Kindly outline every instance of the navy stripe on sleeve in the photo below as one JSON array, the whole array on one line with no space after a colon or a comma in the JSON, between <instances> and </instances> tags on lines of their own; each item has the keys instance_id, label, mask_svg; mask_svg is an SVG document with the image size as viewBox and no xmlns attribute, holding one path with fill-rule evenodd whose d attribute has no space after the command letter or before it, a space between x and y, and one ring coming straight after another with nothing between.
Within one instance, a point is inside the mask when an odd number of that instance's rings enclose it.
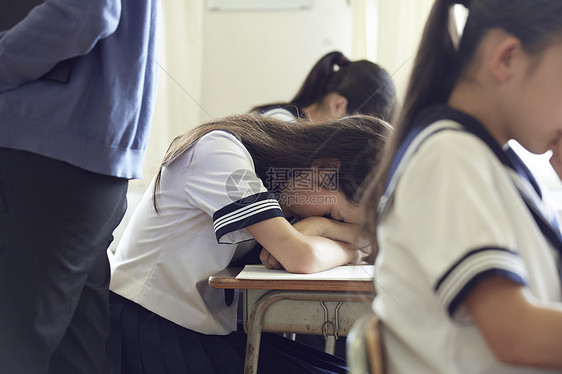
<instances>
[{"instance_id":1,"label":"navy stripe on sleeve","mask_svg":"<svg viewBox=\"0 0 562 374\"><path fill-rule=\"evenodd\" d=\"M251 225L270 218L279 217L284 217L283 213L278 202L275 198L275 195L269 192L263 192L257 194L245 197L226 206L217 211L213 215L213 225L217 240L220 244L220 239L225 235L232 232L243 229Z\"/></svg>"},{"instance_id":2,"label":"navy stripe on sleeve","mask_svg":"<svg viewBox=\"0 0 562 374\"><path fill-rule=\"evenodd\" d=\"M498 276L506 278L522 285L526 284L527 274L523 261L517 253L503 248L481 248L470 252L451 267L438 281L434 289L442 304L446 306L450 316L454 317L455 312L464 301L469 293L480 281L491 276Z\"/></svg>"}]
</instances>

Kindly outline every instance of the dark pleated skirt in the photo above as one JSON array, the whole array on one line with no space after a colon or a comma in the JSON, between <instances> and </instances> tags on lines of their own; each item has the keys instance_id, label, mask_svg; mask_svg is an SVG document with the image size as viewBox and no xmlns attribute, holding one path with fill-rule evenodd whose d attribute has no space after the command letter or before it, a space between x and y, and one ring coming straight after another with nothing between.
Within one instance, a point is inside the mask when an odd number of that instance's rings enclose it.
<instances>
[{"instance_id":1,"label":"dark pleated skirt","mask_svg":"<svg viewBox=\"0 0 562 374\"><path fill-rule=\"evenodd\" d=\"M241 329L228 335L205 335L189 330L155 314L139 305L111 292L110 298L111 308L111 330L108 346L111 374L243 374L246 337ZM261 341L258 369L260 374L315 373L327 374L348 372L344 360L302 344L286 339L279 335L263 333Z\"/></svg>"}]
</instances>

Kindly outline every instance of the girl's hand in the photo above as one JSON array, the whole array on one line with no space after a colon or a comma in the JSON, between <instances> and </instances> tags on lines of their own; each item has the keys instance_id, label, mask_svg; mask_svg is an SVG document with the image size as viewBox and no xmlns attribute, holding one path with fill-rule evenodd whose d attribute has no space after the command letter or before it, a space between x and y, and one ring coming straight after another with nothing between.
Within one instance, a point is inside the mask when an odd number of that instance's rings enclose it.
<instances>
[{"instance_id":1,"label":"girl's hand","mask_svg":"<svg viewBox=\"0 0 562 374\"><path fill-rule=\"evenodd\" d=\"M329 219L324 217L314 216L310 216L299 221L293 224L293 227L303 234L308 235L320 236L324 237L327 230L327 226L329 223Z\"/></svg>"},{"instance_id":2,"label":"girl's hand","mask_svg":"<svg viewBox=\"0 0 562 374\"><path fill-rule=\"evenodd\" d=\"M266 249L262 249L261 253L260 254L260 261L261 261L263 265L265 265L267 269L284 269L284 268L280 262L268 251Z\"/></svg>"},{"instance_id":3,"label":"girl's hand","mask_svg":"<svg viewBox=\"0 0 562 374\"><path fill-rule=\"evenodd\" d=\"M260 254L260 259L265 266L274 269L283 268L290 272L297 273L313 273L329 269L337 266L359 261L364 253L350 244L351 238L345 243L340 240L333 240L329 238L320 236L303 234L293 226L283 217L274 217L251 225L246 228L251 235L266 249ZM333 221L338 223L336 227L347 224ZM325 231L330 232L331 228L327 227ZM311 221L312 226L305 227L315 227ZM330 223L332 220L326 219ZM299 227L304 227L302 223Z\"/></svg>"},{"instance_id":4,"label":"girl's hand","mask_svg":"<svg viewBox=\"0 0 562 374\"><path fill-rule=\"evenodd\" d=\"M303 219L293 225L298 231L306 235L315 235L350 244L359 249L367 248L363 251L368 252L370 249L370 244L368 236L363 233L359 224L353 224L339 221L324 217L312 216Z\"/></svg>"},{"instance_id":5,"label":"girl's hand","mask_svg":"<svg viewBox=\"0 0 562 374\"><path fill-rule=\"evenodd\" d=\"M562 180L562 136L559 136L556 141L552 144L550 148L552 151L552 155L550 159L550 163L561 180Z\"/></svg>"}]
</instances>

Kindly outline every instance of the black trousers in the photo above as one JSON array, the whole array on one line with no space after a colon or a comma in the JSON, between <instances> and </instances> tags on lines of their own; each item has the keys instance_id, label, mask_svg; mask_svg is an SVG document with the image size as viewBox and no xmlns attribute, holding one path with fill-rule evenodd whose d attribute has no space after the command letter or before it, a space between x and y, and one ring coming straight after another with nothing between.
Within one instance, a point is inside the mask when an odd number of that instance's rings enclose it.
<instances>
[{"instance_id":1,"label":"black trousers","mask_svg":"<svg viewBox=\"0 0 562 374\"><path fill-rule=\"evenodd\" d=\"M109 373L106 347L109 325L108 289L110 274L106 251L112 239L112 233L121 220L126 210L126 194L128 182L123 179L92 173L65 163L27 152L0 148L0 374L105 374Z\"/></svg>"}]
</instances>

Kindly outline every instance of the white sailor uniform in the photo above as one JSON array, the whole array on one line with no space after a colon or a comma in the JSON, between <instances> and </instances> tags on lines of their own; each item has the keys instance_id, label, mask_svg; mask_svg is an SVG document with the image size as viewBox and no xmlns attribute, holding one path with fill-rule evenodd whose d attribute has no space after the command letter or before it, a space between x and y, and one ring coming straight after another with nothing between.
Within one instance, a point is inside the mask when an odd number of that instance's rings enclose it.
<instances>
[{"instance_id":1,"label":"white sailor uniform","mask_svg":"<svg viewBox=\"0 0 562 374\"><path fill-rule=\"evenodd\" d=\"M417 124L397 153L378 214L378 237L380 249L375 272L377 296L373 303L374 310L383 320L390 374L544 373L549 372L508 366L497 361L463 306L466 296L480 280L490 276L505 277L528 288L535 298L547 304L561 302L561 290L557 259L562 246L559 228L543 205L538 187L532 175L511 149L499 147L481 124L471 117L443 105L430 107L418 117Z\"/></svg>"},{"instance_id":2,"label":"white sailor uniform","mask_svg":"<svg viewBox=\"0 0 562 374\"><path fill-rule=\"evenodd\" d=\"M112 328L108 346L112 374L164 373L181 374L197 373L224 374L243 372L245 347L245 333L237 329L237 295L225 299L225 291L209 288L208 277L225 268L239 255L239 244L253 239L245 228L260 221L284 216L274 194L268 191L256 174L252 157L242 143L233 134L222 131L212 131L202 137L187 151L170 165L163 168L157 198L159 213L155 211L152 199L154 179L138 204L111 261L112 278L110 288ZM263 334L260 352L259 372L276 373L346 373L344 361L276 335Z\"/></svg>"}]
</instances>

